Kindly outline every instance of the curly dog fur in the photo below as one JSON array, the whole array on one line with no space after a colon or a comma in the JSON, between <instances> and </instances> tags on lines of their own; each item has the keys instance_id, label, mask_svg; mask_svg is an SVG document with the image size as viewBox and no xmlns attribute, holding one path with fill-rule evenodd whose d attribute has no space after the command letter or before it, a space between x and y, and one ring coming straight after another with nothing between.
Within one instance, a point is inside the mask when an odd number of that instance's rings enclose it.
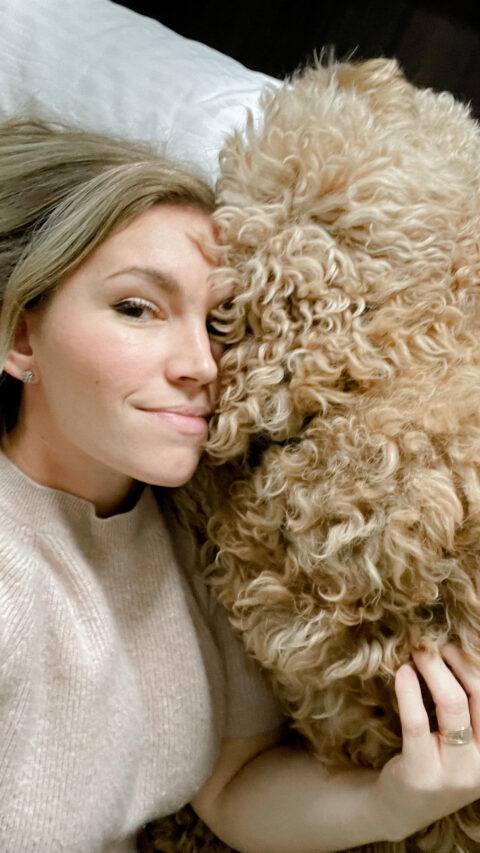
<instances>
[{"instance_id":1,"label":"curly dog fur","mask_svg":"<svg viewBox=\"0 0 480 853\"><path fill-rule=\"evenodd\" d=\"M216 279L233 284L235 298L219 312L218 325L228 346L223 359L223 389L209 444L209 457L182 501L209 516L205 571L250 653L270 672L274 687L293 723L322 761L330 765L379 767L401 748L400 729L393 685L395 671L415 649L453 640L478 659L480 655L480 134L467 109L448 94L416 89L406 81L393 60L373 60L362 64L338 63L309 70L264 98L264 125L233 137L223 151L217 220L222 256ZM480 850L480 806L477 802L402 843L369 845L368 850L458 852Z\"/></svg>"}]
</instances>

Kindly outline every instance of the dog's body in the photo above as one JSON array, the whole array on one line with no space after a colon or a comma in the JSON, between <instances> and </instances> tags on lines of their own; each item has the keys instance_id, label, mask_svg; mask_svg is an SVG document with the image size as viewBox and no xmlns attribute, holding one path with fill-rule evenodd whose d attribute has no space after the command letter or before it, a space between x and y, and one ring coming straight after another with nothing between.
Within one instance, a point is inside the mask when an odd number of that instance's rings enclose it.
<instances>
[{"instance_id":1,"label":"dog's body","mask_svg":"<svg viewBox=\"0 0 480 853\"><path fill-rule=\"evenodd\" d=\"M223 152L217 221L224 255L217 277L234 285L235 299L223 316L228 346L223 363L224 388L211 436L210 453L227 488L209 521L206 578L215 588L248 650L269 672L284 707L320 759L330 765L379 767L401 748L401 738L393 684L395 669L410 658L411 648L453 640L478 658L480 653L480 132L465 108L448 95L418 90L406 82L393 61L375 61L315 68L266 98L264 127L233 138ZM472 851L480 849L480 809L473 805L404 843L369 845L370 850ZM205 507L208 461L190 490Z\"/></svg>"},{"instance_id":2,"label":"dog's body","mask_svg":"<svg viewBox=\"0 0 480 853\"><path fill-rule=\"evenodd\" d=\"M394 672L415 647L452 639L478 658L480 653L480 132L465 108L448 95L418 90L405 81L394 62L378 60L356 66L347 64L313 69L267 101L264 127L233 139L223 153L218 222L224 253L220 279L234 281L236 299L225 317L229 347L223 365L225 385L209 451L219 462L232 461L230 497L210 520L209 536L218 554L207 573L249 650L268 670L288 713L325 763L379 767L400 748L401 739L393 686ZM424 837L421 850L449 851L469 848L461 824L476 845L480 844L480 820L473 807L437 825Z\"/></svg>"}]
</instances>

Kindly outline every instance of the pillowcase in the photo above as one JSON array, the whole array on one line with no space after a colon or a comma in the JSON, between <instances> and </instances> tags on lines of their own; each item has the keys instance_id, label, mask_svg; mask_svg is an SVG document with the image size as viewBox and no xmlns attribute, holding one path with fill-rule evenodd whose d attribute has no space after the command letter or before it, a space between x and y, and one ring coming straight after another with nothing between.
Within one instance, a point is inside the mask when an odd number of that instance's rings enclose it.
<instances>
[{"instance_id":1,"label":"pillowcase","mask_svg":"<svg viewBox=\"0 0 480 853\"><path fill-rule=\"evenodd\" d=\"M265 85L278 82L264 74L247 69L238 62L200 43L182 37L156 21L106 0L0 0L0 115L4 118L20 116L60 120L83 128L153 143L174 159L193 164L213 184L218 174L218 153L229 133L245 125L247 109L259 118L259 96Z\"/></svg>"}]
</instances>

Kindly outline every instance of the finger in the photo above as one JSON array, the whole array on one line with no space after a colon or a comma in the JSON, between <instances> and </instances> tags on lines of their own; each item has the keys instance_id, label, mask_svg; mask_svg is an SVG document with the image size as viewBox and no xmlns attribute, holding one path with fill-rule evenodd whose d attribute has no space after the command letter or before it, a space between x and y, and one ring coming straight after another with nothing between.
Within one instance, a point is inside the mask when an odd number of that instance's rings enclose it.
<instances>
[{"instance_id":1,"label":"finger","mask_svg":"<svg viewBox=\"0 0 480 853\"><path fill-rule=\"evenodd\" d=\"M417 669L421 672L430 691L436 706L436 713L440 731L451 731L470 726L471 721L468 697L464 689L453 673L448 667L438 652L417 652L412 653Z\"/></svg>"},{"instance_id":2,"label":"finger","mask_svg":"<svg viewBox=\"0 0 480 853\"><path fill-rule=\"evenodd\" d=\"M449 664L458 680L460 681L468 695L471 723L477 740L480 739L480 662L468 655L457 646L453 644L448 644L441 649L441 654L445 661Z\"/></svg>"},{"instance_id":3,"label":"finger","mask_svg":"<svg viewBox=\"0 0 480 853\"><path fill-rule=\"evenodd\" d=\"M406 759L416 762L431 759L432 755L432 738L430 730L428 716L423 701L419 680L412 667L405 663L396 673L395 686L402 728L403 744L402 751Z\"/></svg>"}]
</instances>

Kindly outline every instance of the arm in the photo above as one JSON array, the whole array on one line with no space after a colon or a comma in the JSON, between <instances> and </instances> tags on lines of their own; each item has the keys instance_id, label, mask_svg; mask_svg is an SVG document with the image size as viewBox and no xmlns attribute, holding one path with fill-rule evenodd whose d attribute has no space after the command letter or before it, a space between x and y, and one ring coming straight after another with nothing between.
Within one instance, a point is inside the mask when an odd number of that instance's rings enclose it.
<instances>
[{"instance_id":1,"label":"arm","mask_svg":"<svg viewBox=\"0 0 480 853\"><path fill-rule=\"evenodd\" d=\"M224 741L221 755L210 780L191 803L199 815L221 839L243 853L318 853L342 849L368 841L378 840L382 837L375 808L374 786L379 774L374 771L347 771L331 776L311 754L294 748L264 745L275 733L254 738ZM232 777L230 772L236 764L257 747L259 751L253 759L246 761Z\"/></svg>"},{"instance_id":2,"label":"arm","mask_svg":"<svg viewBox=\"0 0 480 853\"><path fill-rule=\"evenodd\" d=\"M470 745L459 747L445 745L430 731L417 677L409 666L402 667L397 674L396 687L403 733L403 751L386 764L382 771L358 770L330 773L311 755L306 752L274 745L278 732L253 738L225 741L212 775L192 803L196 811L220 838L243 853L325 853L379 840L394 841L405 837L480 797L480 672L454 647L446 647L443 654L463 686L457 680L438 654L417 653L413 656L435 700L440 727L447 731L472 724L475 739Z\"/></svg>"}]
</instances>

